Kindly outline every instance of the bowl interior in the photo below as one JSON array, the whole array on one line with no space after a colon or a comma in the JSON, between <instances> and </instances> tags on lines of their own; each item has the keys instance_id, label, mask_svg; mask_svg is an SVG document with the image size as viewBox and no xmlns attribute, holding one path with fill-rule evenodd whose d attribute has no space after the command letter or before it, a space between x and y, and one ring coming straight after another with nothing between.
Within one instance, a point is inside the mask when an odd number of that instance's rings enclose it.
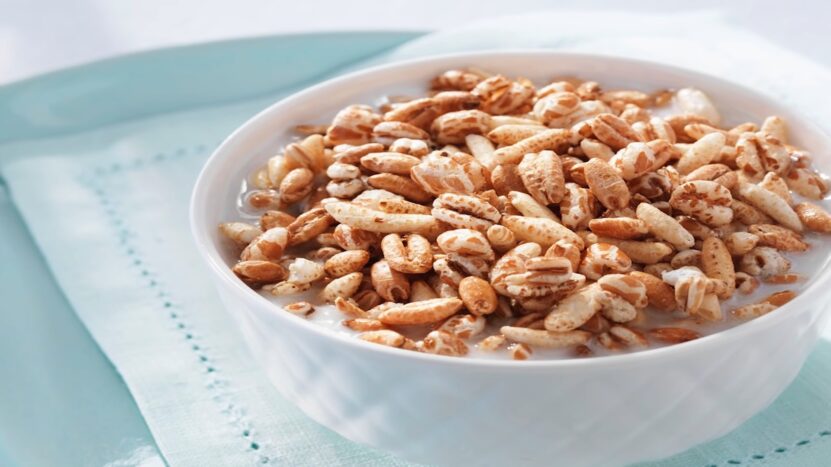
<instances>
[{"instance_id":1,"label":"bowl interior","mask_svg":"<svg viewBox=\"0 0 831 467\"><path fill-rule=\"evenodd\" d=\"M320 84L274 104L244 124L217 149L204 168L195 188L191 211L192 226L199 247L217 272L237 282L229 268L237 258L235 249L218 234L217 224L239 218L237 201L242 181L295 137L291 129L297 124L314 123L328 123L339 109L352 103L379 104L386 95L423 95L431 78L444 70L472 66L511 77L523 76L542 86L556 77L572 76L598 81L606 89L637 89L649 92L661 89L695 87L707 92L721 112L724 125L732 125L748 121L759 123L768 115L784 116L789 125L789 141L814 154L814 164L822 172L831 174L831 158L822 157L829 144L829 138L815 126L792 111L766 97L748 89L717 78L665 65L628 59L590 55L540 51L529 52L491 52L454 55L405 62L358 72ZM811 255L811 271L827 270L827 254ZM823 274L815 274L811 282L817 282Z\"/></svg>"}]
</instances>

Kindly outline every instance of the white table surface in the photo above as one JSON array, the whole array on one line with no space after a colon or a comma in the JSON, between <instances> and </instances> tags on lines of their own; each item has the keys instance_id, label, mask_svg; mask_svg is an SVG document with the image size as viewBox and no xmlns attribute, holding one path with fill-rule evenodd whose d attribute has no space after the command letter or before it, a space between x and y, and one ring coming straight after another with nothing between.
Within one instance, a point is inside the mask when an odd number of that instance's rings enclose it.
<instances>
[{"instance_id":1,"label":"white table surface","mask_svg":"<svg viewBox=\"0 0 831 467\"><path fill-rule=\"evenodd\" d=\"M693 2L669 2L665 0L634 0L623 2L604 0L582 0L578 3L535 0L476 0L472 1L424 0L348 1L304 0L299 2L266 0L140 0L0 0L0 85L53 70L121 54L169 46L239 37L315 31L373 29L431 30L451 27L481 18L555 8L606 9L623 9L630 12L669 12L708 9L722 12L738 27L745 27L831 67L831 33L827 24L831 16L831 3L815 1L797 5L800 1L700 0Z\"/></svg>"}]
</instances>

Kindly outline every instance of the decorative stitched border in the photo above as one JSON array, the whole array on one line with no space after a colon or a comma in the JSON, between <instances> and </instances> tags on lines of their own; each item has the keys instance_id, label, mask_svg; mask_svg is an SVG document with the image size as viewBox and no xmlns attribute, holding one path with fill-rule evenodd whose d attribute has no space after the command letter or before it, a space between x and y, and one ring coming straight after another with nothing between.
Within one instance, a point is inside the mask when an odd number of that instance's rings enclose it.
<instances>
[{"instance_id":1,"label":"decorative stitched border","mask_svg":"<svg viewBox=\"0 0 831 467\"><path fill-rule=\"evenodd\" d=\"M221 370L202 341L196 329L188 323L183 309L176 302L174 297L158 280L152 268L143 258L134 242L137 232L131 229L113 198L109 196L102 182L108 177L125 171L136 170L168 161L174 161L189 155L204 155L209 147L201 144L190 148L181 148L169 153L158 153L150 157L139 157L125 163L116 162L109 165L96 167L89 174L80 177L81 183L92 191L111 226L114 230L118 244L129 260L129 266L150 291L154 291L159 311L165 313L182 340L182 345L186 345L204 371L207 389L213 393L212 399L218 406L219 411L228 418L228 422L239 435L245 446L245 450L255 456L256 462L262 464L269 464L277 457L264 454L273 450L272 446L256 438L254 428L246 413L246 409L235 401L229 389L231 385L229 380L221 376Z\"/></svg>"}]
</instances>

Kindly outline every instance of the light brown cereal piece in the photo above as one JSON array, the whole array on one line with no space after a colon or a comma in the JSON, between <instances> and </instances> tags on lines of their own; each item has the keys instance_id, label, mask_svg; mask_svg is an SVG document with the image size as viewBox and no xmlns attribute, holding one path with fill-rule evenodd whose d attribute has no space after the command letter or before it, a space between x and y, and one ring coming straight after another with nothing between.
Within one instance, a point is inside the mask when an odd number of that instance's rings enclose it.
<instances>
[{"instance_id":1,"label":"light brown cereal piece","mask_svg":"<svg viewBox=\"0 0 831 467\"><path fill-rule=\"evenodd\" d=\"M681 108L684 113L702 117L714 125L719 125L721 118L719 112L711 100L703 91L693 88L682 88L677 91L675 95L676 104Z\"/></svg>"},{"instance_id":2,"label":"light brown cereal piece","mask_svg":"<svg viewBox=\"0 0 831 467\"><path fill-rule=\"evenodd\" d=\"M685 328L677 327L662 327L660 328L656 328L649 331L649 336L658 341L669 344L677 344L697 339L702 336L696 331Z\"/></svg>"},{"instance_id":3,"label":"light brown cereal piece","mask_svg":"<svg viewBox=\"0 0 831 467\"><path fill-rule=\"evenodd\" d=\"M495 223L499 222L501 215L495 207L480 197L454 193L443 193L437 197L433 204L434 216L451 225L461 228L473 228L483 231ZM439 216L435 216L438 209Z\"/></svg>"},{"instance_id":4,"label":"light brown cereal piece","mask_svg":"<svg viewBox=\"0 0 831 467\"><path fill-rule=\"evenodd\" d=\"M621 209L629 204L630 197L629 190L625 182L609 164L600 159L592 159L584 164L584 173L587 184L599 202L609 209Z\"/></svg>"},{"instance_id":5,"label":"light brown cereal piece","mask_svg":"<svg viewBox=\"0 0 831 467\"><path fill-rule=\"evenodd\" d=\"M759 302L742 306L732 310L733 316L739 319L754 318L764 315L787 303L795 297L797 293L787 290L774 293Z\"/></svg>"},{"instance_id":6,"label":"light brown cereal piece","mask_svg":"<svg viewBox=\"0 0 831 467\"><path fill-rule=\"evenodd\" d=\"M285 280L288 275L287 271L279 264L263 260L248 260L239 262L233 266L232 271L241 279L245 282L253 284L274 283Z\"/></svg>"},{"instance_id":7,"label":"light brown cereal piece","mask_svg":"<svg viewBox=\"0 0 831 467\"><path fill-rule=\"evenodd\" d=\"M621 325L615 325L610 328L608 332L611 336L613 338L625 346L630 347L648 347L648 341L645 335L639 331L629 327Z\"/></svg>"},{"instance_id":8,"label":"light brown cereal piece","mask_svg":"<svg viewBox=\"0 0 831 467\"><path fill-rule=\"evenodd\" d=\"M342 324L352 330L361 332L370 331L376 331L386 329L386 326L378 320L369 318L350 318L342 321Z\"/></svg>"},{"instance_id":9,"label":"light brown cereal piece","mask_svg":"<svg viewBox=\"0 0 831 467\"><path fill-rule=\"evenodd\" d=\"M280 201L286 204L292 204L304 198L311 192L314 187L313 181L314 177L314 173L310 170L306 168L296 168L287 173L279 185Z\"/></svg>"},{"instance_id":10,"label":"light brown cereal piece","mask_svg":"<svg viewBox=\"0 0 831 467\"><path fill-rule=\"evenodd\" d=\"M540 125L518 124L508 124L498 126L487 133L487 138L491 141L500 146L508 146L519 143L521 141L546 131L546 127Z\"/></svg>"},{"instance_id":11,"label":"light brown cereal piece","mask_svg":"<svg viewBox=\"0 0 831 467\"><path fill-rule=\"evenodd\" d=\"M787 126L785 121L783 118L776 116L768 116L761 125L760 131L774 137L775 138L783 143L787 143Z\"/></svg>"},{"instance_id":12,"label":"light brown cereal piece","mask_svg":"<svg viewBox=\"0 0 831 467\"><path fill-rule=\"evenodd\" d=\"M576 330L567 332L554 332L546 330L541 330L508 326L503 326L499 331L507 338L518 343L548 348L558 348L569 347L577 345L586 344L592 335L588 332Z\"/></svg>"},{"instance_id":13,"label":"light brown cereal piece","mask_svg":"<svg viewBox=\"0 0 831 467\"><path fill-rule=\"evenodd\" d=\"M792 205L793 201L787 184L783 178L775 173L769 172L764 176L762 181L757 185L772 192L780 197L790 205Z\"/></svg>"},{"instance_id":14,"label":"light brown cereal piece","mask_svg":"<svg viewBox=\"0 0 831 467\"><path fill-rule=\"evenodd\" d=\"M570 135L569 130L559 129L549 129L533 135L514 144L497 149L494 153L494 160L500 164L518 164L526 153L539 153L540 151L549 150L555 151L563 145L567 143Z\"/></svg>"},{"instance_id":15,"label":"light brown cereal piece","mask_svg":"<svg viewBox=\"0 0 831 467\"><path fill-rule=\"evenodd\" d=\"M327 274L332 277L341 277L351 273L358 272L366 265L370 258L369 252L360 250L349 250L338 253L327 259L324 265L324 269Z\"/></svg>"},{"instance_id":16,"label":"light brown cereal piece","mask_svg":"<svg viewBox=\"0 0 831 467\"><path fill-rule=\"evenodd\" d=\"M639 177L629 182L629 188L632 193L641 195L648 199L653 200L663 198L673 190L673 182L665 173L657 172L650 172Z\"/></svg>"},{"instance_id":17,"label":"light brown cereal piece","mask_svg":"<svg viewBox=\"0 0 831 467\"><path fill-rule=\"evenodd\" d=\"M810 199L819 200L828 192L828 185L820 175L810 170L803 168L793 167L785 177L785 181L790 189L799 194Z\"/></svg>"},{"instance_id":18,"label":"light brown cereal piece","mask_svg":"<svg viewBox=\"0 0 831 467\"><path fill-rule=\"evenodd\" d=\"M436 219L429 215L417 214L391 214L346 202L332 202L326 204L324 208L334 219L353 228L372 232L385 233L408 233L412 232L421 233L434 231L437 227Z\"/></svg>"},{"instance_id":19,"label":"light brown cereal piece","mask_svg":"<svg viewBox=\"0 0 831 467\"><path fill-rule=\"evenodd\" d=\"M726 143L726 139L724 135L720 133L709 133L698 140L691 145L678 162L677 167L678 171L683 175L687 174L700 167L711 163L717 156L722 148Z\"/></svg>"},{"instance_id":20,"label":"light brown cereal piece","mask_svg":"<svg viewBox=\"0 0 831 467\"><path fill-rule=\"evenodd\" d=\"M495 152L495 148L489 139L483 136L475 134L468 134L464 141L470 152L476 159L480 163L489 170L492 171L496 165L495 161L493 159L493 153Z\"/></svg>"},{"instance_id":21,"label":"light brown cereal piece","mask_svg":"<svg viewBox=\"0 0 831 467\"><path fill-rule=\"evenodd\" d=\"M496 310L497 304L497 295L493 288L487 281L477 277L467 277L462 279L459 285L459 295L468 311L474 315L480 316L492 313Z\"/></svg>"},{"instance_id":22,"label":"light brown cereal piece","mask_svg":"<svg viewBox=\"0 0 831 467\"><path fill-rule=\"evenodd\" d=\"M350 180L333 181L328 182L325 188L327 193L331 196L336 198L345 199L353 198L363 191L366 187L362 179L352 179Z\"/></svg>"},{"instance_id":23,"label":"light brown cereal piece","mask_svg":"<svg viewBox=\"0 0 831 467\"><path fill-rule=\"evenodd\" d=\"M740 256L745 254L752 250L758 243L760 237L748 232L735 232L728 235L724 238L724 242L730 254L736 256Z\"/></svg>"},{"instance_id":24,"label":"light brown cereal piece","mask_svg":"<svg viewBox=\"0 0 831 467\"><path fill-rule=\"evenodd\" d=\"M614 156L609 160L609 164L613 167L624 180L628 181L636 178L652 170L655 164L655 155L652 148L649 144L641 142L632 142L622 149Z\"/></svg>"},{"instance_id":25,"label":"light brown cereal piece","mask_svg":"<svg viewBox=\"0 0 831 467\"><path fill-rule=\"evenodd\" d=\"M506 195L510 192L515 191L522 191L525 189L519 174L516 164L502 164L500 165L496 165L491 174L491 182L498 195Z\"/></svg>"},{"instance_id":26,"label":"light brown cereal piece","mask_svg":"<svg viewBox=\"0 0 831 467\"><path fill-rule=\"evenodd\" d=\"M488 133L492 125L491 116L484 112L477 110L463 110L444 114L435 119L431 126L431 132L435 138L435 141L440 144L461 144L465 143L465 137L470 134L476 134L480 135Z\"/></svg>"},{"instance_id":27,"label":"light brown cereal piece","mask_svg":"<svg viewBox=\"0 0 831 467\"><path fill-rule=\"evenodd\" d=\"M662 212L653 206L647 203L640 203L636 211L638 218L646 223L651 233L659 238L667 241L680 249L687 249L693 247L695 240L692 235L681 226L681 224L670 216Z\"/></svg>"},{"instance_id":28,"label":"light brown cereal piece","mask_svg":"<svg viewBox=\"0 0 831 467\"><path fill-rule=\"evenodd\" d=\"M489 352L493 352L505 344L506 340L505 336L499 334L495 335L489 336L481 340L476 346L480 350Z\"/></svg>"},{"instance_id":29,"label":"light brown cereal piece","mask_svg":"<svg viewBox=\"0 0 831 467\"><path fill-rule=\"evenodd\" d=\"M793 273L787 273L783 274L775 275L764 278L764 282L770 284L792 284L800 281L804 279L801 275Z\"/></svg>"},{"instance_id":30,"label":"light brown cereal piece","mask_svg":"<svg viewBox=\"0 0 831 467\"><path fill-rule=\"evenodd\" d=\"M538 153L529 153L524 156L517 168L524 185L530 195L542 205L555 204L560 202L565 192L565 182L560 158L552 151L545 150Z\"/></svg>"},{"instance_id":31,"label":"light brown cereal piece","mask_svg":"<svg viewBox=\"0 0 831 467\"><path fill-rule=\"evenodd\" d=\"M360 272L353 272L337 278L327 284L322 291L321 296L326 302L333 303L337 297L346 299L351 297L357 292L361 285L363 278L363 274Z\"/></svg>"},{"instance_id":32,"label":"light brown cereal piece","mask_svg":"<svg viewBox=\"0 0 831 467\"><path fill-rule=\"evenodd\" d=\"M317 207L309 210L299 216L290 224L285 228L288 232L288 246L293 246L301 244L313 239L318 235L326 231L333 223L333 219L323 207Z\"/></svg>"},{"instance_id":33,"label":"light brown cereal piece","mask_svg":"<svg viewBox=\"0 0 831 467\"><path fill-rule=\"evenodd\" d=\"M389 325L413 325L434 323L445 319L451 316L460 310L464 304L459 298L436 298L438 299L427 300L406 304L392 306L380 312L378 319L382 322Z\"/></svg>"},{"instance_id":34,"label":"light brown cereal piece","mask_svg":"<svg viewBox=\"0 0 831 467\"><path fill-rule=\"evenodd\" d=\"M417 182L428 192L435 196L447 192L472 194L483 190L487 184L486 169L471 156L467 155L468 159L461 153L457 153L452 156L443 151L435 151L421 159L420 163L411 169L411 178Z\"/></svg>"},{"instance_id":35,"label":"light brown cereal piece","mask_svg":"<svg viewBox=\"0 0 831 467\"><path fill-rule=\"evenodd\" d=\"M581 259L581 252L578 246L566 240L559 240L549 247L545 253L545 256L552 257L561 257L565 258L570 262L572 270L577 270Z\"/></svg>"},{"instance_id":36,"label":"light brown cereal piece","mask_svg":"<svg viewBox=\"0 0 831 467\"><path fill-rule=\"evenodd\" d=\"M526 344L520 343L515 343L508 346L508 351L511 356L512 360L520 360L520 361L529 359L533 352L532 348Z\"/></svg>"},{"instance_id":37,"label":"light brown cereal piece","mask_svg":"<svg viewBox=\"0 0 831 467\"><path fill-rule=\"evenodd\" d=\"M803 227L798 216L785 200L768 190L757 185L743 182L739 184L738 190L740 194L746 201L784 226L798 232L802 231Z\"/></svg>"},{"instance_id":38,"label":"light brown cereal piece","mask_svg":"<svg viewBox=\"0 0 831 467\"><path fill-rule=\"evenodd\" d=\"M420 162L419 158L396 152L378 152L371 153L361 157L360 162L362 166L369 170L380 173L389 173L401 175L409 175L411 168Z\"/></svg>"},{"instance_id":39,"label":"light brown cereal piece","mask_svg":"<svg viewBox=\"0 0 831 467\"><path fill-rule=\"evenodd\" d=\"M353 300L355 304L363 310L369 310L374 308L381 304L383 300L376 291L369 289L365 289L357 292L350 300ZM368 279L365 276L364 280ZM337 305L337 299L336 301L336 307Z\"/></svg>"},{"instance_id":40,"label":"light brown cereal piece","mask_svg":"<svg viewBox=\"0 0 831 467\"><path fill-rule=\"evenodd\" d=\"M615 294L623 298L637 308L643 308L647 306L648 302L648 297L646 287L643 282L629 275L619 274L608 274L598 279L598 283L601 289Z\"/></svg>"},{"instance_id":41,"label":"light brown cereal piece","mask_svg":"<svg viewBox=\"0 0 831 467\"><path fill-rule=\"evenodd\" d=\"M411 283L411 289L409 301L414 302L432 299L440 297L431 286L424 281L418 280Z\"/></svg>"},{"instance_id":42,"label":"light brown cereal piece","mask_svg":"<svg viewBox=\"0 0 831 467\"><path fill-rule=\"evenodd\" d=\"M685 182L673 190L669 203L671 207L691 216L707 225L716 226L728 224L733 220L732 196L729 190L716 182L703 180Z\"/></svg>"},{"instance_id":43,"label":"light brown cereal piece","mask_svg":"<svg viewBox=\"0 0 831 467\"><path fill-rule=\"evenodd\" d=\"M337 113L326 133L326 139L329 145L348 144L364 144L369 142L372 135L373 128L382 120L380 115L374 113L370 107L365 105L352 105L343 109Z\"/></svg>"},{"instance_id":44,"label":"light brown cereal piece","mask_svg":"<svg viewBox=\"0 0 831 467\"><path fill-rule=\"evenodd\" d=\"M245 247L262 234L262 230L256 226L243 222L232 222L228 223L223 223L219 225L219 229L222 234L234 242L238 247Z\"/></svg>"},{"instance_id":45,"label":"light brown cereal piece","mask_svg":"<svg viewBox=\"0 0 831 467\"><path fill-rule=\"evenodd\" d=\"M384 257L392 269L403 273L416 274L425 273L431 269L433 261L433 256L430 242L423 236L416 234L412 234L406 237L407 244L406 247L400 235L396 234L388 234L381 240L381 246Z\"/></svg>"},{"instance_id":46,"label":"light brown cereal piece","mask_svg":"<svg viewBox=\"0 0 831 467\"><path fill-rule=\"evenodd\" d=\"M446 331L436 330L429 333L423 340L418 347L421 352L447 356L465 356L468 352L468 347L460 337Z\"/></svg>"},{"instance_id":47,"label":"light brown cereal piece","mask_svg":"<svg viewBox=\"0 0 831 467\"><path fill-rule=\"evenodd\" d=\"M551 219L559 223L560 221L559 217L546 206L542 204L526 193L515 191L511 191L508 195L508 199L510 204L506 206L506 214L510 208L526 217L535 217Z\"/></svg>"},{"instance_id":48,"label":"light brown cereal piece","mask_svg":"<svg viewBox=\"0 0 831 467\"><path fill-rule=\"evenodd\" d=\"M453 69L444 72L433 79L430 84L430 88L434 90L453 90L470 91L480 82L485 78L479 74L469 71Z\"/></svg>"},{"instance_id":49,"label":"light brown cereal piece","mask_svg":"<svg viewBox=\"0 0 831 467\"><path fill-rule=\"evenodd\" d=\"M270 210L262 214L259 222L261 230L265 231L275 227L287 227L293 223L295 219L295 217L287 213L275 210Z\"/></svg>"},{"instance_id":50,"label":"light brown cereal piece","mask_svg":"<svg viewBox=\"0 0 831 467\"><path fill-rule=\"evenodd\" d=\"M333 235L338 245L345 250L367 250L378 241L378 234L364 230L353 228L345 224L340 224L335 227Z\"/></svg>"},{"instance_id":51,"label":"light brown cereal piece","mask_svg":"<svg viewBox=\"0 0 831 467\"><path fill-rule=\"evenodd\" d=\"M387 173L381 173L370 176L366 179L366 183L373 188L385 190L402 196L412 201L420 203L425 203L431 200L432 196L428 193L417 183L408 177Z\"/></svg>"},{"instance_id":52,"label":"light brown cereal piece","mask_svg":"<svg viewBox=\"0 0 831 467\"><path fill-rule=\"evenodd\" d=\"M462 339L466 340L478 335L485 329L486 321L485 317L466 314L453 316L440 325L438 330L448 332Z\"/></svg>"},{"instance_id":53,"label":"light brown cereal piece","mask_svg":"<svg viewBox=\"0 0 831 467\"><path fill-rule=\"evenodd\" d=\"M599 158L608 161L615 155L615 152L607 145L595 139L589 138L581 139L580 147L585 155L589 158Z\"/></svg>"},{"instance_id":54,"label":"light brown cereal piece","mask_svg":"<svg viewBox=\"0 0 831 467\"><path fill-rule=\"evenodd\" d=\"M721 281L725 284L724 290L718 294L718 298L727 299L731 297L735 289L736 275L733 261L729 250L723 241L715 237L711 237L703 240L701 259L701 267L703 271L709 278Z\"/></svg>"},{"instance_id":55,"label":"light brown cereal piece","mask_svg":"<svg viewBox=\"0 0 831 467\"><path fill-rule=\"evenodd\" d=\"M430 148L426 142L422 140L406 138L398 138L389 147L389 151L417 157L422 157L430 152Z\"/></svg>"},{"instance_id":56,"label":"light brown cereal piece","mask_svg":"<svg viewBox=\"0 0 831 467\"><path fill-rule=\"evenodd\" d=\"M625 254L635 262L648 265L658 263L664 260L673 253L674 249L667 244L662 242L626 240L620 240L609 237L600 237L597 241L615 245Z\"/></svg>"},{"instance_id":57,"label":"light brown cereal piece","mask_svg":"<svg viewBox=\"0 0 831 467\"><path fill-rule=\"evenodd\" d=\"M759 279L744 272L736 272L736 290L743 294L747 295L753 293L757 289L760 284Z\"/></svg>"},{"instance_id":58,"label":"light brown cereal piece","mask_svg":"<svg viewBox=\"0 0 831 467\"><path fill-rule=\"evenodd\" d=\"M596 243L589 246L579 268L579 272L590 279L595 280L606 274L615 273L623 273L629 271L632 265L631 259L621 250L617 246L606 243Z\"/></svg>"},{"instance_id":59,"label":"light brown cereal piece","mask_svg":"<svg viewBox=\"0 0 831 467\"><path fill-rule=\"evenodd\" d=\"M544 325L546 330L557 332L565 332L577 329L584 325L600 309L600 305L596 300L597 289L593 287L586 287L568 296L555 305L554 309L545 317Z\"/></svg>"},{"instance_id":60,"label":"light brown cereal piece","mask_svg":"<svg viewBox=\"0 0 831 467\"><path fill-rule=\"evenodd\" d=\"M672 288L662 280L650 274L638 271L633 271L626 274L630 277L640 282L644 286L649 305L654 307L662 311L673 311L676 307L675 296Z\"/></svg>"},{"instance_id":61,"label":"light brown cereal piece","mask_svg":"<svg viewBox=\"0 0 831 467\"><path fill-rule=\"evenodd\" d=\"M796 205L795 210L801 221L808 229L818 232L825 233L831 233L831 215L819 206L805 202Z\"/></svg>"},{"instance_id":62,"label":"light brown cereal piece","mask_svg":"<svg viewBox=\"0 0 831 467\"><path fill-rule=\"evenodd\" d=\"M534 95L534 88L519 82L510 80L501 75L496 75L488 78L477 84L470 92L481 99L481 103L480 108L484 111L494 115L518 113L519 110L525 107L530 107L531 100Z\"/></svg>"},{"instance_id":63,"label":"light brown cereal piece","mask_svg":"<svg viewBox=\"0 0 831 467\"><path fill-rule=\"evenodd\" d=\"M371 268L371 279L373 287L383 299L393 302L398 302L405 301L409 298L410 292L410 285L406 276L400 272L392 269L386 260L382 260L373 264Z\"/></svg>"},{"instance_id":64,"label":"light brown cereal piece","mask_svg":"<svg viewBox=\"0 0 831 467\"><path fill-rule=\"evenodd\" d=\"M750 205L734 198L730 206L734 213L734 219L743 224L748 225L773 222L773 219L772 219L761 211Z\"/></svg>"},{"instance_id":65,"label":"light brown cereal piece","mask_svg":"<svg viewBox=\"0 0 831 467\"><path fill-rule=\"evenodd\" d=\"M491 246L486 237L480 231L469 229L458 229L445 232L438 236L437 243L444 253L456 253L466 256L480 257L490 261L495 260L495 255Z\"/></svg>"},{"instance_id":66,"label":"light brown cereal piece","mask_svg":"<svg viewBox=\"0 0 831 467\"><path fill-rule=\"evenodd\" d=\"M757 276L766 277L786 273L790 269L791 263L774 248L761 246L757 246L749 252L741 257L739 264L739 269L744 272L753 276Z\"/></svg>"},{"instance_id":67,"label":"light brown cereal piece","mask_svg":"<svg viewBox=\"0 0 831 467\"><path fill-rule=\"evenodd\" d=\"M810 247L803 239L801 235L787 228L771 224L755 224L748 227L748 232L758 237L758 245L763 246L769 246L781 251L807 251Z\"/></svg>"},{"instance_id":68,"label":"light brown cereal piece","mask_svg":"<svg viewBox=\"0 0 831 467\"><path fill-rule=\"evenodd\" d=\"M594 199L590 191L574 183L565 183L565 193L560 204L560 210L562 217L562 223L567 227L574 230L585 228L594 217L593 206L595 204Z\"/></svg>"},{"instance_id":69,"label":"light brown cereal piece","mask_svg":"<svg viewBox=\"0 0 831 467\"><path fill-rule=\"evenodd\" d=\"M289 243L290 233L286 228L279 227L275 227L264 232L253 240L241 253L240 259L244 261L255 260L270 261L280 259L286 247Z\"/></svg>"},{"instance_id":70,"label":"light brown cereal piece","mask_svg":"<svg viewBox=\"0 0 831 467\"><path fill-rule=\"evenodd\" d=\"M394 331L386 329L379 329L381 330L367 331L363 332L357 336L359 339L376 344L392 347L400 347L404 344L405 340L404 336Z\"/></svg>"},{"instance_id":71,"label":"light brown cereal piece","mask_svg":"<svg viewBox=\"0 0 831 467\"><path fill-rule=\"evenodd\" d=\"M370 315L357 301L352 298L335 297L334 302L335 307L342 313L347 316L358 318L368 318ZM380 306L380 296L375 307Z\"/></svg>"},{"instance_id":72,"label":"light brown cereal piece","mask_svg":"<svg viewBox=\"0 0 831 467\"><path fill-rule=\"evenodd\" d=\"M283 310L288 312L296 316L304 317L309 315L314 312L314 307L310 303L303 301L293 303L283 306Z\"/></svg>"},{"instance_id":73,"label":"light brown cereal piece","mask_svg":"<svg viewBox=\"0 0 831 467\"><path fill-rule=\"evenodd\" d=\"M593 219L588 223L588 227L597 235L625 240L629 240L642 237L649 232L648 227L643 220L624 217L610 217L608 218L601 218Z\"/></svg>"},{"instance_id":74,"label":"light brown cereal piece","mask_svg":"<svg viewBox=\"0 0 831 467\"><path fill-rule=\"evenodd\" d=\"M528 242L534 242L546 248L560 240L566 240L582 248L583 243L582 239L571 230L553 220L544 218L531 218L520 216L514 216L508 215L502 217L502 224L513 232L518 240Z\"/></svg>"},{"instance_id":75,"label":"light brown cereal piece","mask_svg":"<svg viewBox=\"0 0 831 467\"><path fill-rule=\"evenodd\" d=\"M397 121L384 121L379 123L373 128L372 135L375 141L386 145L391 144L395 139L402 138L419 139L424 140L429 139L429 134L417 126L409 123Z\"/></svg>"},{"instance_id":76,"label":"light brown cereal piece","mask_svg":"<svg viewBox=\"0 0 831 467\"><path fill-rule=\"evenodd\" d=\"M694 266L699 267L701 262L701 251L694 249L680 251L674 255L670 261L671 267L676 268L687 266Z\"/></svg>"},{"instance_id":77,"label":"light brown cereal piece","mask_svg":"<svg viewBox=\"0 0 831 467\"><path fill-rule=\"evenodd\" d=\"M311 288L311 283L295 283L287 281L282 281L275 284L270 284L263 287L262 290L275 296L283 296L303 293Z\"/></svg>"},{"instance_id":78,"label":"light brown cereal piece","mask_svg":"<svg viewBox=\"0 0 831 467\"><path fill-rule=\"evenodd\" d=\"M757 132L756 139L759 156L766 170L781 175L787 174L791 165L791 161L790 154L784 144L773 136L762 132Z\"/></svg>"},{"instance_id":79,"label":"light brown cereal piece","mask_svg":"<svg viewBox=\"0 0 831 467\"><path fill-rule=\"evenodd\" d=\"M636 307L619 295L604 290L600 290L596 295L596 299L600 306L600 313L607 319L613 322L622 323L632 321L637 315L637 311Z\"/></svg>"},{"instance_id":80,"label":"light brown cereal piece","mask_svg":"<svg viewBox=\"0 0 831 467\"><path fill-rule=\"evenodd\" d=\"M501 253L512 249L516 244L516 238L511 230L501 225L491 225L486 232L487 239L495 250Z\"/></svg>"},{"instance_id":81,"label":"light brown cereal piece","mask_svg":"<svg viewBox=\"0 0 831 467\"><path fill-rule=\"evenodd\" d=\"M593 134L597 139L616 151L625 147L629 144L639 140L639 136L626 121L612 114L605 113L596 116L589 121Z\"/></svg>"},{"instance_id":82,"label":"light brown cereal piece","mask_svg":"<svg viewBox=\"0 0 831 467\"><path fill-rule=\"evenodd\" d=\"M571 92L564 91L562 92L553 92L538 99L534 105L533 110L534 115L544 124L556 119L561 118L577 110L581 101L579 96Z\"/></svg>"}]
</instances>

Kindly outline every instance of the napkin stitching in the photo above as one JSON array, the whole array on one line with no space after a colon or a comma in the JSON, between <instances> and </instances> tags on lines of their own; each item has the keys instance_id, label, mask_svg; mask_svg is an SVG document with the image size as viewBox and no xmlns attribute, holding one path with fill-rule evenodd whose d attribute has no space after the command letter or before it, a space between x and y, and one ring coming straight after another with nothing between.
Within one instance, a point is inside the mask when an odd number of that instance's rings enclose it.
<instances>
[{"instance_id":1,"label":"napkin stitching","mask_svg":"<svg viewBox=\"0 0 831 467\"><path fill-rule=\"evenodd\" d=\"M788 452L788 448L781 445L780 447L769 451L764 454L755 454L744 457L742 460L735 459L730 459L717 464L709 464L705 467L718 467L721 465L741 465L745 463L755 463L758 461L764 461L766 457L778 454L783 454ZM825 440L831 438L831 430L823 430L808 438L804 438L801 440L794 443L791 449L801 448L807 446L813 442Z\"/></svg>"},{"instance_id":2,"label":"napkin stitching","mask_svg":"<svg viewBox=\"0 0 831 467\"><path fill-rule=\"evenodd\" d=\"M142 258L137 247L130 240L134 235L102 183L103 179L126 170L135 170L167 161L172 161L188 155L205 153L207 146L200 143L189 150L183 147L169 153L160 152L152 156L141 156L124 163L117 162L104 166L98 166L91 170L91 174L78 177L81 184L92 191L99 205L115 230L119 245L127 257L131 259L131 266L138 271L147 288L158 291L155 297L159 302L162 310L168 311L167 317L173 321L176 331L182 334L186 342L191 343L189 348L196 356L200 365L204 367L208 382L205 387L216 394L212 399L221 406L220 412L228 417L229 424L238 429L241 437L248 443L246 451L255 454L265 451L265 445L254 437L252 424L246 415L246 410L234 401L228 388L231 382L219 376L220 370L203 346L196 342L200 340L192 326L188 324L181 314L182 308L175 304L173 298L156 279L152 270ZM265 455L260 455L256 460L262 464L270 464L272 459Z\"/></svg>"}]
</instances>

